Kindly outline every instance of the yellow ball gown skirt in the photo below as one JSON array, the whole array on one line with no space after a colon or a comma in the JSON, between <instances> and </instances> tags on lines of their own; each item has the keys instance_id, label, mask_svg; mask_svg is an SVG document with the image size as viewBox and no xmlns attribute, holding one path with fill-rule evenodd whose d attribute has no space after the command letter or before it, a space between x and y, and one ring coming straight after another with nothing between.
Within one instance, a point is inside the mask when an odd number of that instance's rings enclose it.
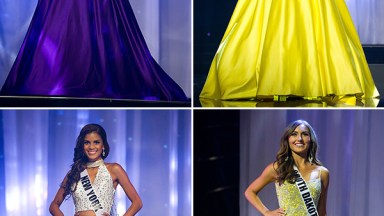
<instances>
[{"instance_id":1,"label":"yellow ball gown skirt","mask_svg":"<svg viewBox=\"0 0 384 216\"><path fill-rule=\"evenodd\" d=\"M206 82L200 95L201 98L228 100L235 99L251 99L278 96L295 96L313 98L325 97L332 95L340 96L345 95L352 95L364 98L373 98L379 96L373 80L356 30L344 0L239 0L211 66Z\"/></svg>"}]
</instances>

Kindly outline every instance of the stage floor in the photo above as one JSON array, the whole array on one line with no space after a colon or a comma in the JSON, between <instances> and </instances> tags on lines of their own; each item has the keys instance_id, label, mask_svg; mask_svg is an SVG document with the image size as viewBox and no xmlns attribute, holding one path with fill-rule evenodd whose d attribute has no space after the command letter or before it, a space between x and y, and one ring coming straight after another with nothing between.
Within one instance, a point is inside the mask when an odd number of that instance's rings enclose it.
<instances>
[{"instance_id":1,"label":"stage floor","mask_svg":"<svg viewBox=\"0 0 384 216\"><path fill-rule=\"evenodd\" d=\"M193 107L202 107L202 103L217 107L315 107L313 108L320 107L384 107L384 46L363 46L365 53L374 80L377 88L382 98L375 99L368 101L354 101L353 98L344 98L340 100L328 100L320 101L297 99L292 99L285 101L267 101L245 100L238 100L226 101L214 100L200 101L199 96L205 82L207 72L204 73L195 71L194 78L194 92ZM209 68L209 65L205 64L195 68Z\"/></svg>"},{"instance_id":2,"label":"stage floor","mask_svg":"<svg viewBox=\"0 0 384 216\"><path fill-rule=\"evenodd\" d=\"M330 99L322 101L312 100L305 100L298 98L293 98L286 101L267 101L245 100L238 100L226 101L212 100L200 101L199 96L200 93L205 81L205 75L195 75L195 80L194 103L194 107L202 107L202 103L205 104L209 104L209 106L220 107L314 107L312 108L321 107L384 107L384 64L371 64L369 66L377 88L382 98L375 99L368 101L355 101L352 97L346 98L339 100L332 100Z\"/></svg>"},{"instance_id":3,"label":"stage floor","mask_svg":"<svg viewBox=\"0 0 384 216\"><path fill-rule=\"evenodd\" d=\"M0 96L0 107L90 107L94 108L105 107L162 107L191 107L191 102L165 101L157 101L139 100L121 99L99 98L81 98L59 97L34 97L28 96L23 97L21 96L14 97L8 96Z\"/></svg>"}]
</instances>

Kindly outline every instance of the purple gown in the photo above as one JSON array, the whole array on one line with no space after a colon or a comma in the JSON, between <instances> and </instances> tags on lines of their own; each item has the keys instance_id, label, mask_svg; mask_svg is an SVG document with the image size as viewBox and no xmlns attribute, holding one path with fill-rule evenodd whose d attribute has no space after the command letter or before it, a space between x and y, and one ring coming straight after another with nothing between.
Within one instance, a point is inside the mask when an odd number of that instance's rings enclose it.
<instances>
[{"instance_id":1,"label":"purple gown","mask_svg":"<svg viewBox=\"0 0 384 216\"><path fill-rule=\"evenodd\" d=\"M131 7L128 0L39 0L28 31L16 60L1 90L1 95L25 95L106 98L116 98L150 100L187 101L187 99L183 91L163 70L152 57L143 37Z\"/></svg>"}]
</instances>

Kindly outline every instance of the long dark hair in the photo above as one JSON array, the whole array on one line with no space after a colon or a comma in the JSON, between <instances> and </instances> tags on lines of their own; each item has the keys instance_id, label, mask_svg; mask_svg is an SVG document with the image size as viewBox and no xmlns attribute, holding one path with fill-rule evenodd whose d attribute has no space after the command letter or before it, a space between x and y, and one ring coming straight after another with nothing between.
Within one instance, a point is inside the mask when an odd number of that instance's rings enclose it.
<instances>
[{"instance_id":1,"label":"long dark hair","mask_svg":"<svg viewBox=\"0 0 384 216\"><path fill-rule=\"evenodd\" d=\"M309 131L310 135L310 144L307 156L307 159L312 157L312 163L317 165L321 165L321 163L317 157L318 143L317 137L315 132L311 125L307 121L303 120L297 120L290 123L285 129L280 141L280 148L277 154L275 163L277 163L277 170L276 168L278 182L281 184L285 181L287 181L290 183L294 183L294 175L293 168L294 162L288 140L290 136L299 125L305 125Z\"/></svg>"},{"instance_id":2,"label":"long dark hair","mask_svg":"<svg viewBox=\"0 0 384 216\"><path fill-rule=\"evenodd\" d=\"M65 190L64 197L70 198L72 192L76 191L77 183L80 179L80 174L86 167L86 163L88 162L88 158L84 152L84 140L86 135L93 132L97 133L102 139L104 148L105 156L102 155L103 160L108 156L110 148L107 140L107 136L105 131L103 127L97 124L87 124L81 129L80 133L77 138L76 142L76 146L74 149L74 154L73 163L70 170L67 175L67 181L61 185ZM71 189L74 184L73 191Z\"/></svg>"}]
</instances>

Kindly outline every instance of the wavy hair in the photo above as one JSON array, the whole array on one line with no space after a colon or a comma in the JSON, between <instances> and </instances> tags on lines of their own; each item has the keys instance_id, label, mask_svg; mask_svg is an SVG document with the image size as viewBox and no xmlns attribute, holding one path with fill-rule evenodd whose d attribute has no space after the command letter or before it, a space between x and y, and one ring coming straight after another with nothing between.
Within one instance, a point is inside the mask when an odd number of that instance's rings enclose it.
<instances>
[{"instance_id":1,"label":"wavy hair","mask_svg":"<svg viewBox=\"0 0 384 216\"><path fill-rule=\"evenodd\" d=\"M74 149L74 153L73 164L71 165L71 169L68 173L66 182L61 185L65 190L64 194L64 198L70 198L72 192L76 191L78 181L80 180L80 174L86 167L86 163L88 162L88 158L84 151L84 140L86 135L94 132L98 134L102 139L104 148L105 156L102 155L103 160L108 156L110 148L107 140L107 136L105 131L103 127L97 124L86 124L81 130L77 138L76 142L76 146Z\"/></svg>"},{"instance_id":2,"label":"wavy hair","mask_svg":"<svg viewBox=\"0 0 384 216\"><path fill-rule=\"evenodd\" d=\"M297 120L290 123L285 129L281 138L280 143L280 148L277 154L275 162L273 162L277 164L277 170L276 168L278 182L281 184L285 181L287 181L290 183L295 183L294 176L293 167L295 162L294 162L291 149L290 149L288 140L290 136L298 126L303 124L309 130L310 138L310 144L307 156L307 159L312 157L312 163L317 165L321 165L320 161L317 157L318 144L318 140L315 132L311 125L307 121L303 120Z\"/></svg>"}]
</instances>

